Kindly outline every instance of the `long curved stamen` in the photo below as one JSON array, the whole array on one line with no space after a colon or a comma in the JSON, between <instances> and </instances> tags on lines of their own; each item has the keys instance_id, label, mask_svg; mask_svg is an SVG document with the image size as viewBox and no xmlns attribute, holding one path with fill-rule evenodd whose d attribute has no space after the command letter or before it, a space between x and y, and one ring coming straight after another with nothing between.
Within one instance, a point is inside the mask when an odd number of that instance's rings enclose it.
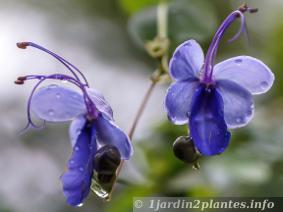
<instances>
[{"instance_id":1,"label":"long curved stamen","mask_svg":"<svg viewBox=\"0 0 283 212\"><path fill-rule=\"evenodd\" d=\"M242 32L246 31L246 25L244 13L245 12L247 11L251 13L257 12L257 9L252 9L248 7L246 6L248 5L242 5L238 10L234 11L224 20L219 28L216 32L214 37L209 48L205 59L204 70L204 75L202 81L204 83L208 83L206 84L212 83L212 80L213 68L216 55L219 45L220 42L223 37L223 36L226 31L236 19L240 17L241 19L241 24L240 28L236 34L229 40L230 42L235 40L239 37Z\"/></svg>"},{"instance_id":2,"label":"long curved stamen","mask_svg":"<svg viewBox=\"0 0 283 212\"><path fill-rule=\"evenodd\" d=\"M49 54L55 58L63 64L74 76L79 82L80 80L78 76L75 72L76 71L78 72L83 79L86 85L88 86L88 82L86 78L82 72L75 66L63 58L49 50L37 44L30 42L19 42L21 43L17 43L17 46L22 49L26 49L27 46L30 46L36 48L45 52Z\"/></svg>"},{"instance_id":3,"label":"long curved stamen","mask_svg":"<svg viewBox=\"0 0 283 212\"><path fill-rule=\"evenodd\" d=\"M33 123L31 116L31 106L32 98L35 92L41 83L42 83L46 80L50 79L55 80L61 80L59 81L65 80L77 86L83 93L83 95L88 115L89 118L94 119L97 117L99 112L89 96L85 88L86 85L83 84L79 81L74 78L67 75L59 74L53 74L48 76L44 75L30 75L19 77L18 78L15 82L17 84L22 85L27 80L33 80L35 79L40 80L33 88L28 100L27 109L27 116L28 122L26 126L21 132L25 131L31 126L35 128L43 128L45 124L45 120L43 125L41 126L37 126L37 125Z\"/></svg>"}]
</instances>

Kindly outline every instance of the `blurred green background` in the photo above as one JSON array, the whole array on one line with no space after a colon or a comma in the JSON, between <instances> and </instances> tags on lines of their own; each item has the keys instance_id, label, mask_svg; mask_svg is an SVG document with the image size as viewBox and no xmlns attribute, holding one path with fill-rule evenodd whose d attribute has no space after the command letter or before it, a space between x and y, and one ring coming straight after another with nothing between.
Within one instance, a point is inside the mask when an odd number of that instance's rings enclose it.
<instances>
[{"instance_id":1,"label":"blurred green background","mask_svg":"<svg viewBox=\"0 0 283 212\"><path fill-rule=\"evenodd\" d=\"M117 186L111 202L104 202L91 194L82 208L71 208L65 202L59 178L63 171L71 151L68 139L68 123L60 125L49 125L42 131L30 131L20 138L15 133L24 126L26 118L26 101L33 84L18 86L12 84L17 76L32 73L54 73L66 70L60 64L45 54L33 49L21 50L16 48L15 43L19 41L32 41L48 47L81 68L94 86L104 93L114 110L114 116L119 126L128 131L141 100L150 82L148 78L156 67L156 62L149 57L143 47L145 41L153 39L156 33L156 5L159 1L149 0L49 0L12 0L8 1L0 0L0 56L1 73L0 94L1 100L0 183L0 212L37 212L92 211L121 212L132 211L132 198L139 196L175 196L208 197L235 196L244 197L283 196L283 86L282 82L283 52L283 0L245 0L250 6L259 8L259 13L246 15L250 42L243 36L231 45L226 42L238 29L239 23L234 24L225 36L220 48L217 60L245 54L261 59L272 69L277 79L271 91L265 95L255 96L256 108L255 117L247 127L232 131L232 143L222 155L200 160L201 169L196 171L189 165L183 163L173 156L172 145L176 137L186 134L186 127L172 125L167 120L163 107L163 99L168 85L159 85L152 96L134 137L135 155L125 166L120 177L129 184ZM190 38L198 40L206 51L214 33L221 22L229 13L244 2L233 0L170 0L169 24L170 52L180 43Z\"/></svg>"}]
</instances>

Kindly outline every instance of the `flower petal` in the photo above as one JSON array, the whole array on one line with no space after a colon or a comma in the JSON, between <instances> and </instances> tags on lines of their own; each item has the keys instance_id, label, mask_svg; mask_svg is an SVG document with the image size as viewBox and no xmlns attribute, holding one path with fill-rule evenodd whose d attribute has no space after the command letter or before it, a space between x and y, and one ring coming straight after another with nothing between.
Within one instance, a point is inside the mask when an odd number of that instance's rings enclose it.
<instances>
[{"instance_id":1,"label":"flower petal","mask_svg":"<svg viewBox=\"0 0 283 212\"><path fill-rule=\"evenodd\" d=\"M191 136L196 147L201 154L205 156L210 156L221 153L225 150L229 143L230 138L230 134L227 130L227 126L224 119L223 108L223 101L221 96L215 88L208 88L204 85L200 85L197 89L193 97L191 115L189 124Z\"/></svg>"},{"instance_id":2,"label":"flower petal","mask_svg":"<svg viewBox=\"0 0 283 212\"><path fill-rule=\"evenodd\" d=\"M96 129L97 133L97 137L99 144L103 146L109 144L113 145L117 147L121 155L121 159L129 159L130 157L133 153L133 148L129 138L112 120L108 120L108 119L101 115L99 115L94 121L94 125Z\"/></svg>"},{"instance_id":3,"label":"flower petal","mask_svg":"<svg viewBox=\"0 0 283 212\"><path fill-rule=\"evenodd\" d=\"M216 65L214 69L214 78L217 80L231 80L237 83L246 89L253 94L260 94L268 91L271 87L273 83L274 79L274 75L270 69L261 61L255 58L248 56L239 56L224 61Z\"/></svg>"},{"instance_id":4,"label":"flower petal","mask_svg":"<svg viewBox=\"0 0 283 212\"><path fill-rule=\"evenodd\" d=\"M81 114L85 113L86 109L82 95L77 92L72 90L68 88L63 87L53 84L55 85L50 85L41 89L33 96L31 104L31 110L40 118L47 121L56 122L68 121Z\"/></svg>"},{"instance_id":5,"label":"flower petal","mask_svg":"<svg viewBox=\"0 0 283 212\"><path fill-rule=\"evenodd\" d=\"M98 110L106 115L109 119L113 120L113 113L112 109L109 104L104 97L102 93L97 90L93 88L87 88L87 92L94 103Z\"/></svg>"},{"instance_id":6,"label":"flower petal","mask_svg":"<svg viewBox=\"0 0 283 212\"><path fill-rule=\"evenodd\" d=\"M165 108L167 112L169 120L175 124L180 125L184 124L188 122L188 117L190 113L192 97L198 84L198 81L178 81L174 83L168 88L165 100Z\"/></svg>"},{"instance_id":7,"label":"flower petal","mask_svg":"<svg viewBox=\"0 0 283 212\"><path fill-rule=\"evenodd\" d=\"M71 145L73 148L76 143L78 138L78 137L81 133L81 132L84 127L86 123L86 119L84 115L82 115L78 117L73 120L70 125L69 130L69 134Z\"/></svg>"},{"instance_id":8,"label":"flower petal","mask_svg":"<svg viewBox=\"0 0 283 212\"><path fill-rule=\"evenodd\" d=\"M178 46L173 55L170 61L169 67L171 76L177 80L182 80L193 79L197 78L202 67L204 62L204 55L202 49L198 43L194 40L188 40L183 43L179 46Z\"/></svg>"},{"instance_id":9,"label":"flower petal","mask_svg":"<svg viewBox=\"0 0 283 212\"><path fill-rule=\"evenodd\" d=\"M68 163L68 171L64 173L61 179L63 186L63 191L68 203L73 206L76 206L82 203L87 196L90 190L91 180L93 173L93 157L97 149L95 138L95 128L88 123L86 123L81 131L81 132L77 138L77 142L73 148L73 152L71 157Z\"/></svg>"},{"instance_id":10,"label":"flower petal","mask_svg":"<svg viewBox=\"0 0 283 212\"><path fill-rule=\"evenodd\" d=\"M252 119L254 112L254 106L252 96L250 92L236 83L232 81L228 80L218 80L217 83L217 89L221 95L223 99L224 105L224 118L229 128L237 128L242 127L248 124L248 122Z\"/></svg>"}]
</instances>

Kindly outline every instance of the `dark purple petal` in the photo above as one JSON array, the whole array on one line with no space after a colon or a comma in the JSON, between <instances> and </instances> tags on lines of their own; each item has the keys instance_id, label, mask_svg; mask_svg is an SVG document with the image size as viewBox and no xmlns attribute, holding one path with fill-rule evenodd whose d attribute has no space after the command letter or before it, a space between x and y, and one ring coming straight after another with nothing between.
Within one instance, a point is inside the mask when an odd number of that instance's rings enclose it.
<instances>
[{"instance_id":1,"label":"dark purple petal","mask_svg":"<svg viewBox=\"0 0 283 212\"><path fill-rule=\"evenodd\" d=\"M165 106L169 120L175 124L181 125L187 123L190 112L191 107L192 97L199 82L197 81L178 81L174 83L168 88L165 100Z\"/></svg>"},{"instance_id":2,"label":"dark purple petal","mask_svg":"<svg viewBox=\"0 0 283 212\"><path fill-rule=\"evenodd\" d=\"M68 171L64 173L61 179L63 186L63 191L68 203L73 206L77 206L81 204L87 196L90 190L91 180L93 173L93 157L97 149L95 137L96 132L94 127L90 125L87 121L77 138L77 141L73 148L73 152L67 166L68 167Z\"/></svg>"},{"instance_id":3,"label":"dark purple petal","mask_svg":"<svg viewBox=\"0 0 283 212\"><path fill-rule=\"evenodd\" d=\"M217 85L217 89L222 97L224 104L224 118L229 128L237 128L242 127L248 124L251 120L253 116L254 112L254 106L252 96L250 92L236 83L232 81L228 80L220 80L216 81Z\"/></svg>"},{"instance_id":4,"label":"dark purple petal","mask_svg":"<svg viewBox=\"0 0 283 212\"><path fill-rule=\"evenodd\" d=\"M185 80L198 78L202 67L204 62L204 55L202 50L199 44L194 40L188 40L183 43L179 46L178 46L173 55L170 61L169 67L170 73L173 78L177 80Z\"/></svg>"},{"instance_id":5,"label":"dark purple petal","mask_svg":"<svg viewBox=\"0 0 283 212\"><path fill-rule=\"evenodd\" d=\"M54 122L59 122L72 120L73 118L78 116L78 115L86 113L86 109L82 95L75 91L71 89L63 87L54 84L48 86L41 89L36 93L32 99L31 106L31 110L35 113L37 117L44 120Z\"/></svg>"},{"instance_id":6,"label":"dark purple petal","mask_svg":"<svg viewBox=\"0 0 283 212\"><path fill-rule=\"evenodd\" d=\"M210 156L221 153L225 150L229 143L230 138L230 134L227 130L227 126L224 119L223 106L223 101L221 96L218 92L214 87L207 87L204 85L200 85L193 96L191 114L189 125L190 129L190 133L196 147L201 154L205 156Z\"/></svg>"},{"instance_id":7,"label":"dark purple petal","mask_svg":"<svg viewBox=\"0 0 283 212\"><path fill-rule=\"evenodd\" d=\"M274 80L274 76L271 70L261 61L255 58L248 56L239 56L224 61L216 65L214 69L214 76L215 80L230 80L238 84L253 94L260 94L266 92L270 89L272 85Z\"/></svg>"},{"instance_id":8,"label":"dark purple petal","mask_svg":"<svg viewBox=\"0 0 283 212\"><path fill-rule=\"evenodd\" d=\"M121 159L129 159L130 157L133 153L133 148L129 138L112 120L108 120L108 119L101 115L99 115L94 121L94 125L96 129L97 134L97 139L100 145L104 146L105 145L109 144L117 147L121 155Z\"/></svg>"}]
</instances>

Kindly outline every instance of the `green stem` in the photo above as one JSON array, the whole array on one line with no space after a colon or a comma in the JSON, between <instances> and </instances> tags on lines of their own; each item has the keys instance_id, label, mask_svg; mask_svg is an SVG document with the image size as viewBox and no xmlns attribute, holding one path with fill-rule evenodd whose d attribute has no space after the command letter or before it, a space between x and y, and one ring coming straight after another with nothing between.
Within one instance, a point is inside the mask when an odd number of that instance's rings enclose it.
<instances>
[{"instance_id":1,"label":"green stem","mask_svg":"<svg viewBox=\"0 0 283 212\"><path fill-rule=\"evenodd\" d=\"M147 105L149 99L152 94L155 87L158 82L159 78L163 73L162 71L159 71L158 76L155 76L155 78L151 80L151 83L147 91L139 108L136 116L133 123L128 135L131 140L133 139L133 136L138 123ZM167 35L168 15L168 6L166 2L162 1L161 1L158 6L157 17L157 36L162 39L167 40ZM116 183L117 183L118 179L118 177L122 169L124 163L123 159L116 171L116 178L113 184L113 186L110 192L109 193L108 200L110 200ZM166 53L162 58L166 59L168 55ZM162 61L161 59L160 64L162 67Z\"/></svg>"}]
</instances>

